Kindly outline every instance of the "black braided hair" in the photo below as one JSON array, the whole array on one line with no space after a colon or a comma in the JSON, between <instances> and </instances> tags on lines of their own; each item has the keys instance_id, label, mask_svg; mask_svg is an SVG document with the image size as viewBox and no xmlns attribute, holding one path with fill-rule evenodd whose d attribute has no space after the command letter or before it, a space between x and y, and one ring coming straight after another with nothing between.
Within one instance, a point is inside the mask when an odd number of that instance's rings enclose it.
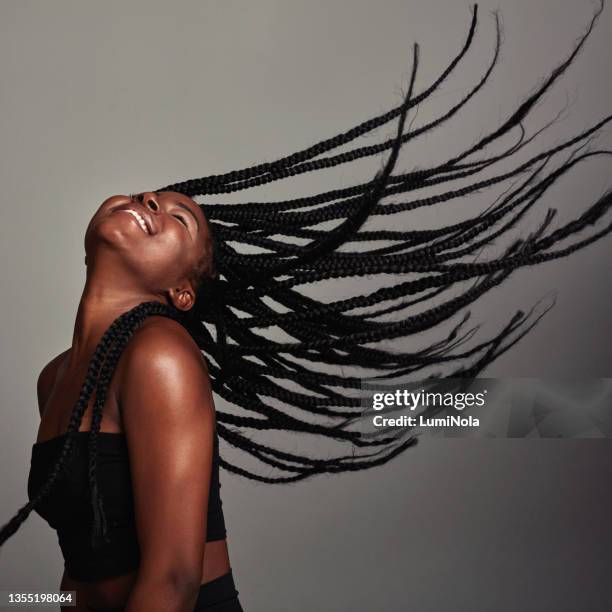
<instances>
[{"instance_id":1,"label":"black braided hair","mask_svg":"<svg viewBox=\"0 0 612 612\"><path fill-rule=\"evenodd\" d=\"M526 139L523 122L535 105L569 67L589 36L605 4L602 0L588 28L571 53L502 125L459 155L431 167L393 175L401 146L449 121L483 87L496 64L500 50L501 32L498 14L494 13L497 38L492 61L480 80L459 103L430 124L403 132L407 113L434 93L454 70L471 46L477 26L478 5L474 5L471 26L464 46L436 81L422 92L413 96L419 46L414 45L414 60L408 93L401 105L336 136L272 162L168 185L155 191L177 191L191 197L235 192L305 173L344 164L392 149L384 168L366 183L284 201L200 205L210 225L213 253L198 265L196 305L187 314L157 302L145 302L115 320L96 348L67 433L77 432L91 393L96 391L89 445L89 477L94 518L91 543L98 546L106 537L106 522L96 479L96 445L106 393L116 364L131 335L147 316L158 314L175 318L184 325L207 358L213 391L236 408L230 412L217 411L217 432L229 445L247 453L278 473L256 472L221 458L221 467L247 478L268 483L291 483L317 474L355 471L383 464L416 443L416 437L384 431L365 433L351 427L362 415L361 399L349 393L362 387L363 378L345 373L345 367L369 370L367 378L385 380L423 374L429 368L459 363L443 376L464 381L463 387L529 332L551 307L517 312L496 336L466 348L479 326L463 331L469 312L440 340L412 353L371 345L436 329L507 278L515 269L570 255L612 232L611 223L587 237L554 249L555 245L599 221L611 209L612 191L607 192L578 218L546 234L556 211L550 208L541 224L526 237L514 240L501 255L486 262L464 261L516 227L547 191L576 164L591 157L610 154L606 149L579 153L612 117L607 116L580 134L534 156L509 171L482 178L484 172L513 157L553 123L555 119ZM530 173L522 183L507 190L479 215L441 228L406 230L395 219L391 229L371 230L364 228L368 219L447 203L524 175ZM362 295L323 303L299 290L323 280L408 273L412 278ZM252 439L260 432L300 432L351 445L352 453L322 458L285 450ZM0 545L15 531L60 476L74 438L68 434L61 455L43 487L0 532ZM399 117L396 137L380 143L316 159ZM383 202L384 197L452 183L474 176L474 183L433 196L400 202ZM486 150L517 127L519 140L499 153L467 162L468 157ZM278 342L255 331L275 327L296 341ZM568 151L567 160L542 177L545 166L558 154ZM456 284L474 279L473 285L458 295L443 297ZM232 245L262 248L266 252L246 255ZM425 376L433 384L444 379L440 370ZM407 315L406 309L425 304L423 311ZM382 317L399 312L399 320L387 321ZM394 244L375 247L368 244L385 240ZM318 225L339 220L332 230ZM348 251L350 243L367 247ZM270 302L282 306L281 313Z\"/></svg>"},{"instance_id":2,"label":"black braided hair","mask_svg":"<svg viewBox=\"0 0 612 612\"><path fill-rule=\"evenodd\" d=\"M213 390L234 408L217 412L218 432L230 445L253 456L275 472L253 471L222 458L222 467L260 482L291 482L316 474L368 468L383 463L412 444L415 439L360 433L349 428L362 412L361 399L350 392L362 387L363 379L389 379L410 374L440 380L442 371L424 372L450 364L446 377L470 380L520 339L546 314L535 308L519 313L494 337L469 348L465 346L479 327L463 330L470 312L441 340L411 352L380 347L380 343L433 331L502 282L516 269L568 256L612 232L611 222L589 236L566 242L604 217L612 205L612 192L608 191L575 220L550 231L556 209L548 209L542 221L528 235L514 240L501 254L486 261L478 260L481 250L510 235L549 190L577 164L611 151L587 149L593 139L612 118L610 114L578 134L501 171L496 168L521 152L559 118L526 137L524 123L534 107L568 69L584 45L605 5L602 0L586 31L571 52L501 124L462 152L430 167L393 174L399 148L447 123L482 89L493 70L500 54L501 30L498 12L494 12L496 42L492 58L481 78L456 105L428 124L403 131L404 114L428 99L458 66L474 40L479 6L474 4L471 25L464 45L438 78L421 92L412 94L418 57L416 45L409 94L399 106L335 136L280 159L225 173L169 184L155 191L176 191L192 197L230 193L329 168L392 150L384 169L368 182L283 201L228 203L200 203L214 239L214 277L201 278L195 307L189 313L187 327L208 359ZM420 208L447 205L510 181L515 182L482 213L443 227L407 230L397 215ZM362 453L322 460L254 440L269 431L311 433L325 438L349 442ZM308 295L308 285L326 280L365 277L386 278L390 273L409 277L362 295L323 302ZM333 154L335 150L397 118L401 118L397 136L378 143ZM444 189L438 194L389 201L385 198L434 187ZM517 129L517 141L494 153L490 148ZM381 216L389 229L368 229L367 221ZM271 328L291 338L284 342L263 333ZM474 284L457 295L448 294L467 280ZM368 370L367 376L348 375L344 368ZM566 156L556 168L547 169L558 156Z\"/></svg>"},{"instance_id":3,"label":"black braided hair","mask_svg":"<svg viewBox=\"0 0 612 612\"><path fill-rule=\"evenodd\" d=\"M108 349L96 386L96 395L91 422L88 447L89 465L88 475L89 479L92 506L94 519L91 537L91 542L94 547L99 545L104 541L108 542L107 527L102 498L99 493L96 474L97 442L103 415L103 409L112 377L122 353L137 328L151 315L162 315L180 321L182 316L181 312L172 306L153 301L143 303L129 311L130 316L126 318L112 346Z\"/></svg>"},{"instance_id":4,"label":"black braided hair","mask_svg":"<svg viewBox=\"0 0 612 612\"><path fill-rule=\"evenodd\" d=\"M97 489L95 474L96 464L95 460L96 444L102 416L102 409L111 377L122 351L136 329L148 316L157 315L170 317L180 321L183 314L176 308L155 301L144 302L116 318L103 335L96 348L90 361L85 380L82 385L79 397L72 411L66 437L57 461L50 471L47 481L0 531L0 546L20 527L30 513L45 497L62 474L73 447L74 441L94 388L96 392L89 443L90 461L89 477L94 517L94 525L92 531L92 544L100 545L100 536L106 536L106 525L101 502Z\"/></svg>"}]
</instances>

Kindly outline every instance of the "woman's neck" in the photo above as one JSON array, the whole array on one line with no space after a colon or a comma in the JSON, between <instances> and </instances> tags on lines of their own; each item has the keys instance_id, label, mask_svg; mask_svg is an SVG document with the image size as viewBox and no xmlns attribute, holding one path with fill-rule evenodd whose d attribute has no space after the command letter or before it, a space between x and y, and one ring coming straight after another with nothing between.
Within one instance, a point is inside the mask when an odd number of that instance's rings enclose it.
<instances>
[{"instance_id":1,"label":"woman's neck","mask_svg":"<svg viewBox=\"0 0 612 612\"><path fill-rule=\"evenodd\" d=\"M79 303L74 326L72 345L68 359L68 365L81 362L83 357L92 354L104 333L117 317L145 301L158 301L165 303L164 299L158 295L137 289L131 290L118 288L116 284L105 283L101 280L92 277L88 277Z\"/></svg>"}]
</instances>

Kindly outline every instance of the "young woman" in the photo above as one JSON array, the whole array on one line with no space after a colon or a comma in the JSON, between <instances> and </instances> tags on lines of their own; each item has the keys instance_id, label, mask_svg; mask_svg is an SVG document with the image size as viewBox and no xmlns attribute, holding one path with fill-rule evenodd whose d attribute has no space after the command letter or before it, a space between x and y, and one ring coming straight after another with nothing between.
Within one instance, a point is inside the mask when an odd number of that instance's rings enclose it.
<instances>
[{"instance_id":1,"label":"young woman","mask_svg":"<svg viewBox=\"0 0 612 612\"><path fill-rule=\"evenodd\" d=\"M192 610L198 596L198 609L240 610L230 567L219 490L218 442L213 401L205 360L193 338L178 321L162 316L150 316L139 328L121 355L96 402L99 409L94 420L93 404L89 399L74 442L78 468L41 503L38 511L57 528L66 564L61 590L77 590L77 602L87 604L83 609L173 610ZM94 354L106 330L116 318L144 301L159 306L169 304L182 311L192 308L195 296L193 275L207 269L211 262L211 235L203 212L190 198L176 192L111 197L104 202L90 221L85 238L87 277L76 318L71 348L54 358L40 373L38 387L41 421L30 474L30 491L34 497L47 478L49 468L62 453L65 435L75 423L73 411ZM96 430L97 434L97 483L105 501L105 534L111 542L100 549L89 541L90 506L87 502L87 432Z\"/></svg>"},{"instance_id":2,"label":"young woman","mask_svg":"<svg viewBox=\"0 0 612 612\"><path fill-rule=\"evenodd\" d=\"M573 51L500 127L459 155L428 168L393 175L401 145L449 121L484 85L496 62L501 42L498 19L496 50L488 71L460 103L430 124L406 131L406 115L440 86L470 48L477 21L477 6L465 46L433 84L414 95L419 56L417 44L407 96L398 108L288 157L242 170L187 181L134 195L117 195L106 200L92 218L85 235L87 277L76 318L71 347L43 368L38 383L41 420L28 482L29 502L1 529L0 544L13 535L34 508L57 530L66 565L61 589L77 591L77 610L241 611L230 565L220 494L219 467L261 482L287 483L318 474L364 469L384 463L416 442L414 438L383 431L365 434L352 426L362 414L361 399L354 394L363 377L386 380L408 376L435 381L441 376L470 380L532 328L542 314L517 312L496 336L467 347L475 330L464 330L466 315L439 340L419 349L404 341L404 351L381 348L377 343L436 330L519 268L567 256L612 232L606 217L612 203L612 192L607 192L576 219L551 230L554 208L526 235L510 240L502 254L475 262L482 248L512 234L551 186L581 161L610 152L581 149L612 117L603 118L585 131L502 172L496 169L539 134L526 138L523 122L533 107L572 62L594 26L603 4ZM348 162L391 149L383 169L369 182L292 200L233 204L197 204L194 196L228 193ZM483 191L507 180L514 183L478 215L450 225L416 230L398 221L399 214ZM407 275L403 282L347 298L321 302L303 291L309 284L325 280L390 274ZM286 431L325 437L351 448L326 459L281 449L270 433ZM382 143L323 155L397 118L396 136ZM250 463L235 464L219 456L219 436L267 468L264 474ZM441 194L390 202L384 196L448 186ZM518 140L498 153L484 152L517 129ZM367 220L385 215L389 230L364 230ZM237 408L231 412L215 411L212 391ZM288 336L288 340L262 334L268 327ZM566 156L556 168L544 171L555 156ZM575 236L603 219L603 224L584 236ZM473 285L452 294L460 283L473 279ZM468 178L468 186L452 185Z\"/></svg>"}]
</instances>

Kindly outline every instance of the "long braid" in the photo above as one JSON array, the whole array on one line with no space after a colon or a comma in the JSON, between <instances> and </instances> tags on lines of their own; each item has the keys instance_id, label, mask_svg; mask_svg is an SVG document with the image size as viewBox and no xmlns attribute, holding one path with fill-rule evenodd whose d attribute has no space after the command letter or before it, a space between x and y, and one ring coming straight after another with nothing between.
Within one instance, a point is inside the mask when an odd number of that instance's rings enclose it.
<instances>
[{"instance_id":1,"label":"long braid","mask_svg":"<svg viewBox=\"0 0 612 612\"><path fill-rule=\"evenodd\" d=\"M152 302L144 302L127 312L114 343L109 350L96 385L96 399L94 405L88 445L89 466L88 473L93 514L94 518L91 537L91 544L95 547L108 540L106 519L96 477L97 442L103 415L103 409L112 377L120 357L133 334L148 316L161 315L180 320L180 312L174 308L154 301Z\"/></svg>"},{"instance_id":2,"label":"long braid","mask_svg":"<svg viewBox=\"0 0 612 612\"><path fill-rule=\"evenodd\" d=\"M19 527L25 520L30 513L42 500L46 496L61 473L72 448L73 438L70 434L78 431L92 393L95 387L95 381L97 377L105 354L119 332L122 322L121 316L104 333L90 360L85 380L82 385L79 396L70 418L66 439L57 462L50 471L47 481L38 493L26 504L16 514L0 531L0 545L4 543Z\"/></svg>"},{"instance_id":3,"label":"long braid","mask_svg":"<svg viewBox=\"0 0 612 612\"><path fill-rule=\"evenodd\" d=\"M316 144L302 151L290 155L280 159L275 162L259 164L250 168L236 170L220 175L213 175L166 186L163 190L179 191L191 195L219 193L211 190L217 185L224 185L231 182L241 182L260 175L268 174L278 169L282 170L305 161L349 142L381 126L390 121L402 112L403 104L389 111L369 120L345 132ZM452 72L469 49L475 33L477 22L478 5L474 4L471 26L465 43L460 53L456 56L438 79L424 92L414 99L411 106L416 105L434 92L446 79Z\"/></svg>"},{"instance_id":4,"label":"long braid","mask_svg":"<svg viewBox=\"0 0 612 612\"><path fill-rule=\"evenodd\" d=\"M58 458L53 466L45 483L0 531L0 546L15 532L27 518L33 509L37 507L50 491L61 475L71 454L76 433L78 432L92 393L96 389L96 399L92 421L92 433L90 437L90 449L95 453L95 445L101 419L101 411L104 401L101 397L105 395L110 377L108 373L116 364L116 358L112 365L107 358L114 354L113 343L118 342L118 346L124 347L131 334L130 329L139 324L148 316L155 314L175 317L179 316L169 307L158 302L150 302L141 304L116 318L103 335L95 349L89 364L85 379L82 385L79 397L72 411L66 437ZM97 505L94 486L92 490L92 502L95 514ZM95 458L92 466L90 462L90 484L95 470ZM94 535L98 536L99 522L94 525ZM105 384L95 382L104 376Z\"/></svg>"}]
</instances>

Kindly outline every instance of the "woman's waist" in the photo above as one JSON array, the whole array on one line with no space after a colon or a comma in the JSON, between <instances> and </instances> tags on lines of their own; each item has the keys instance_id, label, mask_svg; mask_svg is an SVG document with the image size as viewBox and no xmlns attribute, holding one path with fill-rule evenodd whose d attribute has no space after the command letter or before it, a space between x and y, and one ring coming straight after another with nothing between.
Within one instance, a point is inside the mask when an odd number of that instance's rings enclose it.
<instances>
[{"instance_id":1,"label":"woman's waist","mask_svg":"<svg viewBox=\"0 0 612 612\"><path fill-rule=\"evenodd\" d=\"M64 579L66 586L61 587L65 590L73 590L77 592L77 598L91 603L91 607L107 610L115 608L119 609L124 606L137 579L138 571L137 566L132 570L94 580L81 581L71 574L71 567L67 563ZM228 549L226 540L218 540L206 543L204 559L202 565L201 588L231 572Z\"/></svg>"},{"instance_id":2,"label":"woman's waist","mask_svg":"<svg viewBox=\"0 0 612 612\"><path fill-rule=\"evenodd\" d=\"M199 588L195 604L195 610L205 609L223 602L237 600L238 594L233 575L231 566L226 572L202 583ZM112 607L95 605L87 603L86 607L89 612L125 612L125 603L121 605ZM87 601L97 601L88 596Z\"/></svg>"}]
</instances>

